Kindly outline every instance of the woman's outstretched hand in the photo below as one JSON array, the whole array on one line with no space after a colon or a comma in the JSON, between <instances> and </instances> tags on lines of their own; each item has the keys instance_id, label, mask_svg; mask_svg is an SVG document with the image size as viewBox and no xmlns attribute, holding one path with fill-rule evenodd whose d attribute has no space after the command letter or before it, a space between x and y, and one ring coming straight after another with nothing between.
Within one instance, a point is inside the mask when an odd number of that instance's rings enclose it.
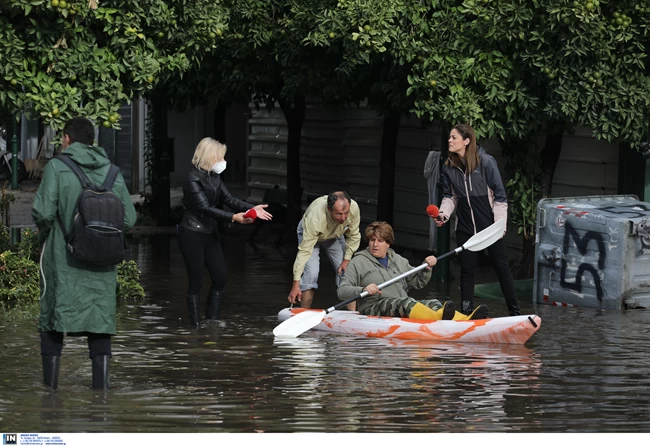
<instances>
[{"instance_id":1,"label":"woman's outstretched hand","mask_svg":"<svg viewBox=\"0 0 650 446\"><path fill-rule=\"evenodd\" d=\"M264 209L269 206L266 204L261 204L256 206L252 209L255 209L257 216L257 218L264 220L268 220L267 221L272 219L272 214L271 214Z\"/></svg>"}]
</instances>

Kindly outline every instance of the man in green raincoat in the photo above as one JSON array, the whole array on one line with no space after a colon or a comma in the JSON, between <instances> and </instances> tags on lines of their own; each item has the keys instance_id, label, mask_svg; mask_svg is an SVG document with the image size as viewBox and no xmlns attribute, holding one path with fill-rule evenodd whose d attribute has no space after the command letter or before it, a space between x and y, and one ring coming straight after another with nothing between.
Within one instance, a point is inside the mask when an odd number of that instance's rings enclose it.
<instances>
[{"instance_id":1,"label":"man in green raincoat","mask_svg":"<svg viewBox=\"0 0 650 446\"><path fill-rule=\"evenodd\" d=\"M59 159L52 159L45 167L42 180L35 197L32 212L33 219L38 228L42 250L41 261L41 291L39 329L41 337L41 350L44 384L53 388L57 387L64 334L87 336L92 369L92 388L109 389L108 364L111 354L111 335L116 334L116 292L117 266L95 266L75 260L67 250L65 238L58 219L59 215L67 233L71 231L77 200L82 191L82 186L75 173ZM81 169L93 184L102 185L110 169L111 164L103 148L93 145L95 133L92 123L86 118L76 117L67 122L63 130L62 149ZM124 230L130 229L136 222L136 213L122 175L118 173L112 191L124 204Z\"/></svg>"}]
</instances>

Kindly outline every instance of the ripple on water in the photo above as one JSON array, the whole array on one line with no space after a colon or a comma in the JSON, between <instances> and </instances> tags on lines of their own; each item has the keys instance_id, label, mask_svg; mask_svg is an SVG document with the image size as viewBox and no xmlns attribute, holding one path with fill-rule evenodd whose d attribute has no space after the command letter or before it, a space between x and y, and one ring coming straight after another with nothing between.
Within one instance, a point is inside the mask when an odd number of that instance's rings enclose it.
<instances>
[{"instance_id":1,"label":"ripple on water","mask_svg":"<svg viewBox=\"0 0 650 446\"><path fill-rule=\"evenodd\" d=\"M619 312L542 306L534 309L545 322L526 346L411 342L324 334L310 331L294 339L277 339L271 336L291 282L291 256L261 244L258 252L234 238L226 241L225 249L229 274L220 321L202 321L200 329L188 327L184 298L186 282L184 267L174 239L157 238L130 247L143 272L142 281L148 296L141 302L120 306L111 364L112 391L96 393L90 389L91 371L85 338L66 338L58 391L47 391L42 385L39 342L35 321L23 324L3 323L0 327L2 369L0 373L0 419L5 431L34 432L489 432L650 432L650 311ZM335 303L332 271L325 267L315 302L322 308ZM201 295L206 297L208 283Z\"/></svg>"}]
</instances>

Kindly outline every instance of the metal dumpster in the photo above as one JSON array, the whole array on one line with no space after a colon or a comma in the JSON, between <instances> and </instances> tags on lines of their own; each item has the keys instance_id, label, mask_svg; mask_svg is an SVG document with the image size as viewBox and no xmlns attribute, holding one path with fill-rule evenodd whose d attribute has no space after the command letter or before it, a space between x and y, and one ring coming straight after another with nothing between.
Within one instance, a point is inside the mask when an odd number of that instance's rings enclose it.
<instances>
[{"instance_id":1,"label":"metal dumpster","mask_svg":"<svg viewBox=\"0 0 650 446\"><path fill-rule=\"evenodd\" d=\"M635 195L612 195L543 199L538 203L534 282L533 287L533 302L540 304L565 305L607 309L650 308L650 203L639 201Z\"/></svg>"}]
</instances>

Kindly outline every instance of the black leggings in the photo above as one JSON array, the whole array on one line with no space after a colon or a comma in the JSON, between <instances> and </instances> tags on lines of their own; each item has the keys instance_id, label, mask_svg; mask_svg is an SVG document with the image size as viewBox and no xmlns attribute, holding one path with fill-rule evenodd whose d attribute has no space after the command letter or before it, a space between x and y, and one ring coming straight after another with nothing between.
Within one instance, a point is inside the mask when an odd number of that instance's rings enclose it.
<instances>
[{"instance_id":1,"label":"black leggings","mask_svg":"<svg viewBox=\"0 0 650 446\"><path fill-rule=\"evenodd\" d=\"M40 333L41 343L41 356L62 356L63 340L64 336L63 332L49 331ZM85 333L88 338L89 358L91 359L96 356L103 355L112 356L111 345L111 334Z\"/></svg>"},{"instance_id":2,"label":"black leggings","mask_svg":"<svg viewBox=\"0 0 650 446\"><path fill-rule=\"evenodd\" d=\"M505 247L503 240L500 239L487 249L499 281L502 292L505 298L508 309L511 314L519 311L519 307L515 292L513 277L509 265ZM460 282L461 304L461 311L467 314L474 308L474 297L475 275L479 252L475 252L467 250L464 250L459 253L459 257L461 265ZM461 232L456 232L457 242L459 247L466 243L472 235Z\"/></svg>"},{"instance_id":3,"label":"black leggings","mask_svg":"<svg viewBox=\"0 0 650 446\"><path fill-rule=\"evenodd\" d=\"M227 271L220 241L218 234L209 234L193 231L180 227L179 230L179 246L183 256L188 275L188 284L187 295L196 295L200 293L203 283L204 267L207 267L212 283L210 289L212 291L221 291L225 288Z\"/></svg>"}]
</instances>

